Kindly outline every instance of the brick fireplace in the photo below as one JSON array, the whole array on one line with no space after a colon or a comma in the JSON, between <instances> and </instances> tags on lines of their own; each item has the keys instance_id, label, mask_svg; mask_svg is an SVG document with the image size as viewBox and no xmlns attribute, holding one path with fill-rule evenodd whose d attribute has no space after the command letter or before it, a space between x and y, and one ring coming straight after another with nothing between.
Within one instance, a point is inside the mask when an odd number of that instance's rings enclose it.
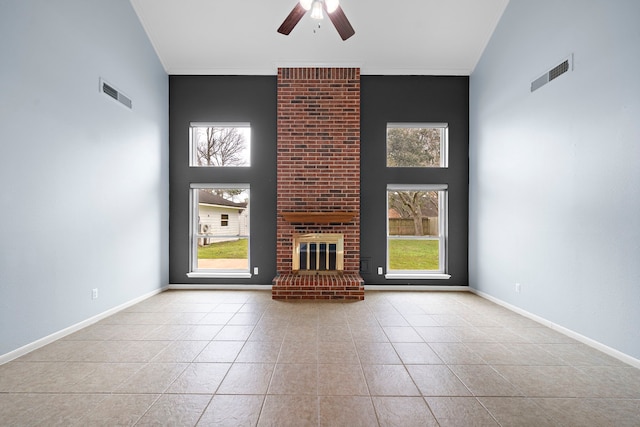
<instances>
[{"instance_id":1,"label":"brick fireplace","mask_svg":"<svg viewBox=\"0 0 640 427\"><path fill-rule=\"evenodd\" d=\"M364 283L359 274L360 235L360 70L356 68L280 68L278 72L277 153L277 275L273 280L272 299L364 299ZM324 233L342 236L342 269L315 274L311 271L301 274L293 269L294 237L307 235L320 236Z\"/></svg>"}]
</instances>

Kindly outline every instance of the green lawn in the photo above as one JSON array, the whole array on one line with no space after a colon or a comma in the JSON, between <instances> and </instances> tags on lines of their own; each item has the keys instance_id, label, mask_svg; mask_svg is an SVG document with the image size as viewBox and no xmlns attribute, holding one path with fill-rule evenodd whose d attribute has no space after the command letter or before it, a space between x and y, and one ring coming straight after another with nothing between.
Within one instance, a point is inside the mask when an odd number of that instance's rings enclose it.
<instances>
[{"instance_id":1,"label":"green lawn","mask_svg":"<svg viewBox=\"0 0 640 427\"><path fill-rule=\"evenodd\" d=\"M398 240L394 239L389 241L389 261L391 270L438 270L439 266L439 242L436 240Z\"/></svg>"},{"instance_id":2,"label":"green lawn","mask_svg":"<svg viewBox=\"0 0 640 427\"><path fill-rule=\"evenodd\" d=\"M198 248L198 259L248 259L248 239L240 239L235 241L219 242L213 243L207 246L201 247Z\"/></svg>"}]
</instances>

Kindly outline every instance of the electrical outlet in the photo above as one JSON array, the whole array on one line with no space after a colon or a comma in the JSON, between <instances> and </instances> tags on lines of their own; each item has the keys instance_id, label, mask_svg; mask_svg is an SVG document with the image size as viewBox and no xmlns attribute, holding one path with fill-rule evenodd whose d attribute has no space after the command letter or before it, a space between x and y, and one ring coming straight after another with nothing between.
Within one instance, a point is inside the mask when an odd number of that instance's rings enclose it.
<instances>
[{"instance_id":1,"label":"electrical outlet","mask_svg":"<svg viewBox=\"0 0 640 427\"><path fill-rule=\"evenodd\" d=\"M515 285L515 289L516 293L520 293L521 291L521 285L520 283L516 283Z\"/></svg>"},{"instance_id":2,"label":"electrical outlet","mask_svg":"<svg viewBox=\"0 0 640 427\"><path fill-rule=\"evenodd\" d=\"M259 269L258 267L254 267L253 269L253 273L254 275L258 275L259 273Z\"/></svg>"},{"instance_id":3,"label":"electrical outlet","mask_svg":"<svg viewBox=\"0 0 640 427\"><path fill-rule=\"evenodd\" d=\"M98 288L93 288L92 291L92 299L97 299L98 297Z\"/></svg>"},{"instance_id":4,"label":"electrical outlet","mask_svg":"<svg viewBox=\"0 0 640 427\"><path fill-rule=\"evenodd\" d=\"M379 266L377 269L378 273L378 275L382 275L383 273L383 267Z\"/></svg>"}]
</instances>

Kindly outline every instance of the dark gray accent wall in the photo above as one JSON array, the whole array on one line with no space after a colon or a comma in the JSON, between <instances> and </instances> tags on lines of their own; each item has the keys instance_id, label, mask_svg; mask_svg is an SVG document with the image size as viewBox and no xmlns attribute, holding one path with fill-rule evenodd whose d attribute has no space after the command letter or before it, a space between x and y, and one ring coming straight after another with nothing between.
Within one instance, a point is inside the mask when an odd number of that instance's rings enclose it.
<instances>
[{"instance_id":1,"label":"dark gray accent wall","mask_svg":"<svg viewBox=\"0 0 640 427\"><path fill-rule=\"evenodd\" d=\"M361 76L361 257L364 261L361 275L367 284L468 285L468 121L468 95L469 77L411 76ZM386 187L388 183L395 184L448 184L449 211L448 272L452 277L447 280L388 280L382 275L377 275L377 267L382 266L386 273ZM449 168L386 168L386 127L388 122L445 122L449 124Z\"/></svg>"},{"instance_id":2,"label":"dark gray accent wall","mask_svg":"<svg viewBox=\"0 0 640 427\"><path fill-rule=\"evenodd\" d=\"M275 275L276 219L276 117L277 100L275 76L170 76L169 110L170 120L170 278L171 284L270 284ZM249 279L191 279L186 276L189 270L189 183L249 183L251 188L250 249L251 270L259 266L259 274ZM189 122L208 122L249 122L251 126L251 168L189 168Z\"/></svg>"},{"instance_id":3,"label":"dark gray accent wall","mask_svg":"<svg viewBox=\"0 0 640 427\"><path fill-rule=\"evenodd\" d=\"M396 76L361 76L361 257L367 261L369 270L361 273L367 284L400 284L467 285L468 211L468 77ZM277 82L275 76L170 76L170 281L174 284L270 284L276 273L276 196ZM448 280L387 280L376 274L376 266L386 266L386 183L445 183L449 185L449 273L453 276ZM189 279L186 275L189 269L189 186L191 182L207 183L248 182L251 186L251 267L259 267L259 275L248 279ZM448 122L450 129L449 169L385 168L387 122ZM250 122L252 129L252 159L250 168L189 168L189 123L194 121Z\"/></svg>"}]
</instances>

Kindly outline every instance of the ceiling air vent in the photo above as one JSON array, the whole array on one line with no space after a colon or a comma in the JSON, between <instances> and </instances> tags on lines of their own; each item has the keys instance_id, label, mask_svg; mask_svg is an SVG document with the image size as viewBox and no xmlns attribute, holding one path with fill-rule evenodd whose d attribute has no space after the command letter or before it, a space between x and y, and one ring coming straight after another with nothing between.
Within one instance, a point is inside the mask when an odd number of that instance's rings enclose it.
<instances>
[{"instance_id":1,"label":"ceiling air vent","mask_svg":"<svg viewBox=\"0 0 640 427\"><path fill-rule=\"evenodd\" d=\"M551 69L535 80L531 84L531 93L553 80L565 73L573 69L573 54L559 64Z\"/></svg>"},{"instance_id":2,"label":"ceiling air vent","mask_svg":"<svg viewBox=\"0 0 640 427\"><path fill-rule=\"evenodd\" d=\"M116 100L128 108L132 110L132 100L123 94L118 90L108 83L102 79L100 79L100 91L105 94Z\"/></svg>"}]
</instances>

